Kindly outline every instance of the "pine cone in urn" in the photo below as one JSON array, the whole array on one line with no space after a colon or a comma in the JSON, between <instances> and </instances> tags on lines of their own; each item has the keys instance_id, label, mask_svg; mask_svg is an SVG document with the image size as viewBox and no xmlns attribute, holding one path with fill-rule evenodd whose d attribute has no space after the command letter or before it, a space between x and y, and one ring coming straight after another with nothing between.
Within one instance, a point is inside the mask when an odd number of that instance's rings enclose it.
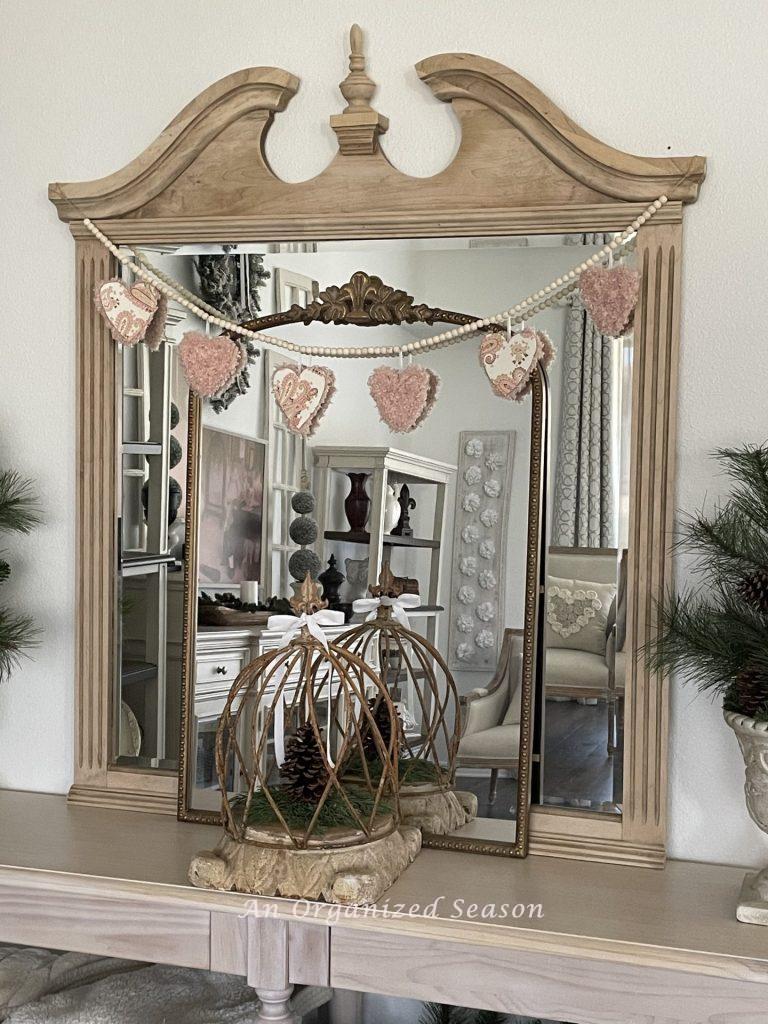
<instances>
[{"instance_id":1,"label":"pine cone in urn","mask_svg":"<svg viewBox=\"0 0 768 1024\"><path fill-rule=\"evenodd\" d=\"M764 613L768 613L768 569L760 569L744 578L738 586L737 590L742 599L752 607Z\"/></svg>"},{"instance_id":2,"label":"pine cone in urn","mask_svg":"<svg viewBox=\"0 0 768 1024\"><path fill-rule=\"evenodd\" d=\"M763 719L768 718L768 682L764 675L753 669L745 669L734 680L727 689L723 704L724 710L738 713L753 718Z\"/></svg>"}]
</instances>

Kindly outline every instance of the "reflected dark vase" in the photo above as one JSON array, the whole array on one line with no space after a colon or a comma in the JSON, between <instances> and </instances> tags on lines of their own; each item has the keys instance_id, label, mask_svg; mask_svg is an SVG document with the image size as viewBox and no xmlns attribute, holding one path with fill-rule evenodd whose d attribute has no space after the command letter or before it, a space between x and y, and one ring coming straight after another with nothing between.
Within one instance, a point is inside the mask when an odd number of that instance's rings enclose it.
<instances>
[{"instance_id":1,"label":"reflected dark vase","mask_svg":"<svg viewBox=\"0 0 768 1024\"><path fill-rule=\"evenodd\" d=\"M370 509L370 499L365 490L365 484L368 474L364 473L348 473L351 485L351 489L344 502L345 513L352 533L363 533L368 520Z\"/></svg>"}]
</instances>

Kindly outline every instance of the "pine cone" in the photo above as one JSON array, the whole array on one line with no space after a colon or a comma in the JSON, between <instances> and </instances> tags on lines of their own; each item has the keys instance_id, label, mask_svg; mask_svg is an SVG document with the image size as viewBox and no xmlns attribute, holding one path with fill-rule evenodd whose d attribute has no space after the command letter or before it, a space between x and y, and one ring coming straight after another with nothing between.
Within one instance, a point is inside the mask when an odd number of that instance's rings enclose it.
<instances>
[{"instance_id":1,"label":"pine cone","mask_svg":"<svg viewBox=\"0 0 768 1024\"><path fill-rule=\"evenodd\" d=\"M373 699L368 701L374 722L383 742L385 749L389 748L392 736L392 720L386 702L382 699L377 700ZM362 741L365 758L370 761L378 758L380 754L372 730L367 719L362 730ZM396 717L399 731L400 725L399 713L396 709Z\"/></svg>"},{"instance_id":2,"label":"pine cone","mask_svg":"<svg viewBox=\"0 0 768 1024\"><path fill-rule=\"evenodd\" d=\"M285 760L280 769L281 776L287 780L287 788L297 799L316 804L320 801L328 781L328 772L311 723L308 722L299 727L295 735L287 743Z\"/></svg>"},{"instance_id":3,"label":"pine cone","mask_svg":"<svg viewBox=\"0 0 768 1024\"><path fill-rule=\"evenodd\" d=\"M743 578L737 589L738 594L747 604L763 613L768 613L768 569L763 568Z\"/></svg>"},{"instance_id":4,"label":"pine cone","mask_svg":"<svg viewBox=\"0 0 768 1024\"><path fill-rule=\"evenodd\" d=\"M752 718L765 717L768 713L768 682L764 675L753 669L744 669L734 680L727 689L723 705L725 710L735 712Z\"/></svg>"}]
</instances>

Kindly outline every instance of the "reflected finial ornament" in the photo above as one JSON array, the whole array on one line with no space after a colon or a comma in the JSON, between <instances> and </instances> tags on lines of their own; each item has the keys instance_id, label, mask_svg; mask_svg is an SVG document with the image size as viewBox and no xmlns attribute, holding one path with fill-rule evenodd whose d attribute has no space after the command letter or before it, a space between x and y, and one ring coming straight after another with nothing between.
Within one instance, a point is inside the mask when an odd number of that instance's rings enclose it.
<instances>
[{"instance_id":1,"label":"reflected finial ornament","mask_svg":"<svg viewBox=\"0 0 768 1024\"><path fill-rule=\"evenodd\" d=\"M320 610L328 607L328 602L322 599L320 587L316 581L312 579L311 575L309 571L295 594L289 602L297 616L304 614L311 615Z\"/></svg>"},{"instance_id":2,"label":"reflected finial ornament","mask_svg":"<svg viewBox=\"0 0 768 1024\"><path fill-rule=\"evenodd\" d=\"M388 563L383 563L380 572L377 585L370 585L369 590L370 595L377 598L386 597L394 599L400 597L403 592L403 586L395 578Z\"/></svg>"},{"instance_id":3,"label":"reflected finial ornament","mask_svg":"<svg viewBox=\"0 0 768 1024\"><path fill-rule=\"evenodd\" d=\"M339 87L342 94L348 103L342 114L331 116L330 123L338 138L340 152L344 154L369 155L375 153L378 147L378 136L388 129L388 119L374 110L369 104L376 90L376 85L366 72L363 48L363 34L360 26L354 24L350 32L350 46L349 73Z\"/></svg>"}]
</instances>

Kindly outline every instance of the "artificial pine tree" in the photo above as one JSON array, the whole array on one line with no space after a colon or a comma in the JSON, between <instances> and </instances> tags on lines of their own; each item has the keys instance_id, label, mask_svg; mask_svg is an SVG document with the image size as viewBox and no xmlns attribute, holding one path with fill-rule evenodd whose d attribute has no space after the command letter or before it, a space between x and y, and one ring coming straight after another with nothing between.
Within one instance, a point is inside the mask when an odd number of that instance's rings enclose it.
<instances>
[{"instance_id":1,"label":"artificial pine tree","mask_svg":"<svg viewBox=\"0 0 768 1024\"><path fill-rule=\"evenodd\" d=\"M5 531L27 534L40 522L40 514L30 481L23 479L15 470L0 471L0 532ZM2 604L0 608L0 683L8 678L24 650L35 643L38 631L34 626L32 618L19 613ZM9 563L0 557L0 584L8 579L11 571Z\"/></svg>"},{"instance_id":2,"label":"artificial pine tree","mask_svg":"<svg viewBox=\"0 0 768 1024\"><path fill-rule=\"evenodd\" d=\"M731 450L719 450L714 454L732 480L731 495L708 514L703 511L684 519L677 548L696 556L692 568L702 585L667 595L659 607L659 632L646 653L651 668L677 671L682 678L722 697L725 709L768 722L768 443Z\"/></svg>"},{"instance_id":3,"label":"artificial pine tree","mask_svg":"<svg viewBox=\"0 0 768 1024\"><path fill-rule=\"evenodd\" d=\"M280 774L287 782L287 790L298 800L312 804L318 804L325 790L328 780L328 772L312 725L308 722L298 728L296 734L287 742L285 759L280 769Z\"/></svg>"}]
</instances>

